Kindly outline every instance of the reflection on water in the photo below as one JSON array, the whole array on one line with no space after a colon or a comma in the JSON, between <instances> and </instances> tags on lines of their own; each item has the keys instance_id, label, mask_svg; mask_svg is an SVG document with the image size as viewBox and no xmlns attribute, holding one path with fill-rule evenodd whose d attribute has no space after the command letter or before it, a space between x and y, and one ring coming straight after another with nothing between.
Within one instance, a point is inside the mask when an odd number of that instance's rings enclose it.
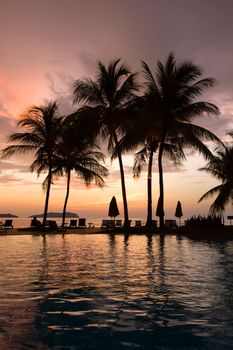
<instances>
[{"instance_id":1,"label":"reflection on water","mask_svg":"<svg viewBox=\"0 0 233 350\"><path fill-rule=\"evenodd\" d=\"M0 262L1 266L0 283L0 349L150 349L233 349L233 299L232 295L233 283L233 241L220 242L214 241L195 241L173 237L108 235L69 235L62 237L58 235L48 236L44 238L35 236L0 237Z\"/></svg>"}]
</instances>

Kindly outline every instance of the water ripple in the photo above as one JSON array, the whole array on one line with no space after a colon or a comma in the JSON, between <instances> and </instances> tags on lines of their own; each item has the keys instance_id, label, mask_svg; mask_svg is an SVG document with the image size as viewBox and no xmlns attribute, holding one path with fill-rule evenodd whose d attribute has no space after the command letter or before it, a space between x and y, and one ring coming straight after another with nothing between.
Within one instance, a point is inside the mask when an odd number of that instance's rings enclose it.
<instances>
[{"instance_id":1,"label":"water ripple","mask_svg":"<svg viewBox=\"0 0 233 350\"><path fill-rule=\"evenodd\" d=\"M45 238L28 236L8 237L0 237L0 261L1 265L0 286L0 348L5 349L119 349L141 349L150 350L161 349L233 349L233 317L233 242L198 241L171 237L159 237L131 236L125 241L124 236L92 235L70 235L62 237L54 235Z\"/></svg>"}]
</instances>

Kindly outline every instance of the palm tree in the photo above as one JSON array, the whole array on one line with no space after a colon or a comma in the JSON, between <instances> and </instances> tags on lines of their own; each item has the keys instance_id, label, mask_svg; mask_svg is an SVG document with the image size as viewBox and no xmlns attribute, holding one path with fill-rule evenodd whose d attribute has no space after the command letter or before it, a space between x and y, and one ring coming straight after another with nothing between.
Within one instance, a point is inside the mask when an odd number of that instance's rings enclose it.
<instances>
[{"instance_id":1,"label":"palm tree","mask_svg":"<svg viewBox=\"0 0 233 350\"><path fill-rule=\"evenodd\" d=\"M108 175L108 170L99 162L104 160L104 157L102 153L98 151L98 147L85 137L80 126L78 130L75 125L67 118L63 121L61 134L58 146L56 149L56 164L53 170L53 174L62 176L65 172L67 178L66 193L63 210L62 225L63 227L65 223L66 209L69 196L71 174L73 170L84 182L88 186L94 181L97 186L103 186L104 182L103 177Z\"/></svg>"},{"instance_id":2,"label":"palm tree","mask_svg":"<svg viewBox=\"0 0 233 350\"><path fill-rule=\"evenodd\" d=\"M52 170L54 163L54 154L60 131L61 119L58 115L58 106L56 102L51 102L46 105L36 106L30 107L21 117L20 121L18 123L18 127L22 127L25 131L12 134L9 138L9 143L17 143L4 148L1 152L1 158L5 159L17 154L35 153L35 158L30 166L30 170L37 172L38 176L45 171L49 171L43 187L46 189L46 194L43 219L43 226L45 225L48 209L49 198L52 179Z\"/></svg>"},{"instance_id":3,"label":"palm tree","mask_svg":"<svg viewBox=\"0 0 233 350\"><path fill-rule=\"evenodd\" d=\"M159 144L155 141L151 141L151 143L146 144L141 150L136 153L134 161L133 172L134 177L139 177L141 172L142 168L145 167L147 161L148 161L147 180L147 218L146 225L147 227L151 226L152 222L152 176L153 156L157 149L158 145Z\"/></svg>"},{"instance_id":4,"label":"palm tree","mask_svg":"<svg viewBox=\"0 0 233 350\"><path fill-rule=\"evenodd\" d=\"M159 146L159 142L155 139L148 139L147 142L141 150L136 153L134 161L133 172L134 177L139 177L142 170L147 164L147 217L146 226L151 228L152 224L152 177L153 159L156 152ZM180 150L176 145L165 143L165 149L164 153L178 166L179 161L185 157L181 148Z\"/></svg>"},{"instance_id":5,"label":"palm tree","mask_svg":"<svg viewBox=\"0 0 233 350\"><path fill-rule=\"evenodd\" d=\"M199 169L199 170L204 171L210 174L217 179L221 181L221 184L211 189L204 194L199 200L199 202L212 196L217 195L216 199L215 199L210 208L210 212L213 214L218 213L222 213L225 209L225 208L230 202L233 206L233 146L223 146L217 149L217 154L208 162L206 166ZM232 132L231 135L233 136Z\"/></svg>"},{"instance_id":6,"label":"palm tree","mask_svg":"<svg viewBox=\"0 0 233 350\"><path fill-rule=\"evenodd\" d=\"M143 99L145 114L147 117L147 122L150 127L150 133L152 133L159 144L158 160L159 176L159 188L161 204L164 212L164 197L163 166L162 161L165 149L165 144L169 138L173 138L173 143L181 150L185 147L191 147L197 150L206 157L211 157L211 153L202 141L207 140L220 142L220 140L212 133L206 129L191 123L194 118L206 114L219 114L219 110L214 104L204 101L197 101L196 99L205 89L214 85L214 79L210 78L201 78L202 72L200 68L190 62L183 62L178 65L172 53L170 54L164 65L159 61L157 63L157 70L154 77L146 63L142 61L146 83L146 90ZM164 217L160 215L160 227L164 226Z\"/></svg>"},{"instance_id":7,"label":"palm tree","mask_svg":"<svg viewBox=\"0 0 233 350\"><path fill-rule=\"evenodd\" d=\"M122 155L121 149L118 147L119 143L118 139L122 132L124 123L123 114L125 117L125 107L128 101L129 101L135 96L134 93L138 90L139 86L136 82L136 74L130 73L129 69L124 64L120 64L120 58L110 63L107 67L102 63L98 61L98 72L96 80L85 78L75 81L74 86L74 102L81 102L85 104L82 109L82 113L86 114L87 120L89 119L88 125L92 126L97 134L101 135L103 139L108 140L108 149L111 153L115 148L119 162L124 212L124 226L127 227L129 223L128 209Z\"/></svg>"}]
</instances>

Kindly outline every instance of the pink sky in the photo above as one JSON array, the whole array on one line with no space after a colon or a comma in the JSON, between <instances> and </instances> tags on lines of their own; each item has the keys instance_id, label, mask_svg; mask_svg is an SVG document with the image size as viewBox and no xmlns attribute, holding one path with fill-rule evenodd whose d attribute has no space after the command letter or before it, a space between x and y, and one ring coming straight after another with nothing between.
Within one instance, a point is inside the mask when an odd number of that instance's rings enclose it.
<instances>
[{"instance_id":1,"label":"pink sky","mask_svg":"<svg viewBox=\"0 0 233 350\"><path fill-rule=\"evenodd\" d=\"M203 68L205 76L211 76L217 78L217 84L205 97L218 105L222 113L221 118L210 118L201 123L216 133L220 138L225 139L226 132L233 128L233 80L232 59L233 55L232 38L233 29L232 16L233 5L231 1L193 1L177 0L173 2L166 0L157 1L121 0L116 2L110 1L69 1L53 0L48 1L10 0L0 4L0 40L1 44L0 67L0 114L1 148L5 146L7 136L15 130L17 118L29 105L42 103L52 99L58 99L62 113L72 111L71 83L84 75L94 76L97 58L105 62L120 57L134 70L141 70L140 61L145 60L153 70L157 59L163 60L172 49L179 60L190 59ZM26 216L43 210L44 194L41 189L42 175L38 180L36 175L28 172L29 157L0 162L0 181L1 197L0 212L9 212L22 216ZM205 163L199 155L191 155L179 170L169 166L165 176L166 216L173 219L177 199L182 202L185 216L201 213L207 213L211 200L197 205L198 198L217 182L196 170ZM112 164L107 160L110 176L104 189L91 188L87 189L73 176L70 200L68 210L87 216L106 217L108 204L112 196L116 196L122 215L121 190L117 161ZM127 155L124 159L126 170L126 180L130 217L144 218L146 213L146 173L143 173L140 179L134 180L131 173L132 155ZM61 211L65 194L64 180L59 179L51 189L50 211ZM155 162L153 187L154 203L154 212L158 196L158 180L157 167Z\"/></svg>"}]
</instances>

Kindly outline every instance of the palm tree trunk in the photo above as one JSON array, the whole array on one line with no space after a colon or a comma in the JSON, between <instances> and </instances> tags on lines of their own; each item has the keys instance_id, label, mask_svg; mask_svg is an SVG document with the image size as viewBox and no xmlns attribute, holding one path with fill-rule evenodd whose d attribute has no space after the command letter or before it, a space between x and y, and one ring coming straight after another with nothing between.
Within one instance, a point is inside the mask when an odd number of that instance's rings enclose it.
<instances>
[{"instance_id":1,"label":"palm tree trunk","mask_svg":"<svg viewBox=\"0 0 233 350\"><path fill-rule=\"evenodd\" d=\"M162 159L164 147L165 135L164 135L161 141L159 149L158 159L159 177L159 187L160 193L161 207L161 211L164 212L164 192L163 175ZM160 228L163 228L164 226L164 215L161 214L159 218L160 220Z\"/></svg>"},{"instance_id":2,"label":"palm tree trunk","mask_svg":"<svg viewBox=\"0 0 233 350\"><path fill-rule=\"evenodd\" d=\"M65 223L66 209L69 196L70 182L71 175L71 171L69 170L67 174L67 188L65 200L63 209L62 224L61 226L64 227Z\"/></svg>"},{"instance_id":3,"label":"palm tree trunk","mask_svg":"<svg viewBox=\"0 0 233 350\"><path fill-rule=\"evenodd\" d=\"M150 151L150 152L148 164L148 168L147 185L148 198L147 213L147 219L146 226L149 227L152 225L152 173L153 155L153 150Z\"/></svg>"},{"instance_id":4,"label":"palm tree trunk","mask_svg":"<svg viewBox=\"0 0 233 350\"><path fill-rule=\"evenodd\" d=\"M124 211L124 228L128 228L129 226L128 208L127 201L126 191L125 182L124 172L122 158L121 152L119 148L118 147L118 142L116 134L114 134L114 139L116 147L117 147L117 151L119 163L121 180L122 190L123 203Z\"/></svg>"},{"instance_id":5,"label":"palm tree trunk","mask_svg":"<svg viewBox=\"0 0 233 350\"><path fill-rule=\"evenodd\" d=\"M47 188L46 193L45 205L44 210L43 221L42 226L45 227L47 218L48 207L49 201L50 190L51 186L52 178L52 174L51 169L49 169L48 180Z\"/></svg>"}]
</instances>

